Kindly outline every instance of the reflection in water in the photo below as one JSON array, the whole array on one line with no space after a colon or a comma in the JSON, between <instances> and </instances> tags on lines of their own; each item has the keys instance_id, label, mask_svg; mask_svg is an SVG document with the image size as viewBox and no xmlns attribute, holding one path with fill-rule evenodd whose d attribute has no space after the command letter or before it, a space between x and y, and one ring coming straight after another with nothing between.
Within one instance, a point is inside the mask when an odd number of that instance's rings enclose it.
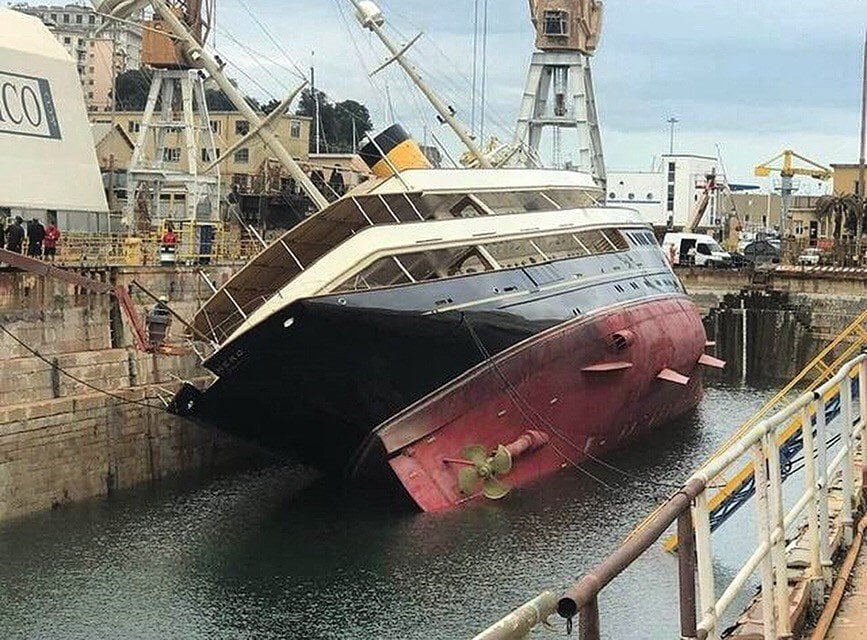
<instances>
[{"instance_id":1,"label":"reflection in water","mask_svg":"<svg viewBox=\"0 0 867 640\"><path fill-rule=\"evenodd\" d=\"M496 502L482 502L448 514L392 513L329 481L313 481L300 469L278 467L193 483L167 483L17 521L0 527L0 638L350 638L443 639L469 637L544 588L561 589L603 558L674 484L678 482L769 395L768 391L718 385L709 389L698 412L609 460L627 474L587 467L607 482L604 486L571 468ZM677 637L676 560L657 546L605 591L601 602L603 624L607 637ZM742 526L722 529L720 581L731 578Z\"/></svg>"}]
</instances>

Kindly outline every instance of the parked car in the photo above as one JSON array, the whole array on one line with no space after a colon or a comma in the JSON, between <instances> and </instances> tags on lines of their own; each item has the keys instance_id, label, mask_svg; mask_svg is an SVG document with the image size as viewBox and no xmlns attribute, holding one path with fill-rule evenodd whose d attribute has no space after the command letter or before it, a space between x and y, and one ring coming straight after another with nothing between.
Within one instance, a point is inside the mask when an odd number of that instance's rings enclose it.
<instances>
[{"instance_id":1,"label":"parked car","mask_svg":"<svg viewBox=\"0 0 867 640\"><path fill-rule=\"evenodd\" d=\"M816 266L820 264L821 258L821 250L817 247L807 247L798 257L798 264L802 266Z\"/></svg>"},{"instance_id":2,"label":"parked car","mask_svg":"<svg viewBox=\"0 0 867 640\"><path fill-rule=\"evenodd\" d=\"M778 263L780 260L780 249L772 241L765 239L752 242L743 249L744 257L756 266L769 263Z\"/></svg>"},{"instance_id":3,"label":"parked car","mask_svg":"<svg viewBox=\"0 0 867 640\"><path fill-rule=\"evenodd\" d=\"M663 252L667 255L671 255L673 246L673 264L680 265L719 267L729 266L732 256L727 252L710 236L705 234L683 233L667 233L664 237L662 245Z\"/></svg>"},{"instance_id":4,"label":"parked car","mask_svg":"<svg viewBox=\"0 0 867 640\"><path fill-rule=\"evenodd\" d=\"M732 268L737 269L750 268L753 264L743 253L735 252L730 252L731 258L729 265Z\"/></svg>"}]
</instances>

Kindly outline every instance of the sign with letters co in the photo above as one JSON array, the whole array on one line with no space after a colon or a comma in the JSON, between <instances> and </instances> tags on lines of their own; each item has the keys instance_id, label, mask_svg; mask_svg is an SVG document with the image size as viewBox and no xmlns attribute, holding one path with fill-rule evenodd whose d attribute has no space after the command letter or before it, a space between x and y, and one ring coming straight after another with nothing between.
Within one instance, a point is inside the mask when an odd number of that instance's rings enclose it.
<instances>
[{"instance_id":1,"label":"sign with letters co","mask_svg":"<svg viewBox=\"0 0 867 640\"><path fill-rule=\"evenodd\" d=\"M61 139L61 132L49 81L43 78L12 73L0 70L0 134L6 133L16 135L54 139Z\"/></svg>"}]
</instances>

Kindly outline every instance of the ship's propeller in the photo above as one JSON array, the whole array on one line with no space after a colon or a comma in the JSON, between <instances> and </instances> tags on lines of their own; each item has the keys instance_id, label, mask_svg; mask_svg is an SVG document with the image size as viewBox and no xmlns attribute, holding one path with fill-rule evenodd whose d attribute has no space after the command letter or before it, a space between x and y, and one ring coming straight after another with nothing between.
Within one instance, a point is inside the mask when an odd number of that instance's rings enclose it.
<instances>
[{"instance_id":1,"label":"ship's propeller","mask_svg":"<svg viewBox=\"0 0 867 640\"><path fill-rule=\"evenodd\" d=\"M511 487L500 480L499 476L505 475L512 469L512 457L508 449L504 445L499 445L496 451L490 456L483 445L471 445L464 448L462 452L463 458L471 464L461 468L458 478L458 482L461 493L468 496L476 493L478 484L482 482L482 494L489 499L501 499L507 495Z\"/></svg>"}]
</instances>

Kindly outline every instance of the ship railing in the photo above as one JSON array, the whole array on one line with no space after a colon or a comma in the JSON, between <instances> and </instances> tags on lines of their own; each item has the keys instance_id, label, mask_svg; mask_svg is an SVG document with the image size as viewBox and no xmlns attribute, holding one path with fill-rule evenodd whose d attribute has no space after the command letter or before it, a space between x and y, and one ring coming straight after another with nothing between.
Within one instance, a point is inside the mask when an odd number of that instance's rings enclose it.
<instances>
[{"instance_id":1,"label":"ship railing","mask_svg":"<svg viewBox=\"0 0 867 640\"><path fill-rule=\"evenodd\" d=\"M862 354L841 365L834 375L814 390L807 391L771 415L759 421L710 460L630 534L620 547L565 591L556 602L543 593L476 636L474 640L507 640L522 638L532 628L555 613L566 619L569 628L577 615L580 640L599 640L601 634L599 595L604 588L650 548L674 524L679 535L678 564L680 637L719 640L723 621L757 569L760 575L763 636L767 640L790 636L789 574L787 564L787 533L797 526L806 533L796 544L806 546L809 560L803 576L809 584L825 588L834 547L830 533L832 510L839 520L840 544L847 547L853 540L853 516L861 478L855 468L862 464L857 452L867 437L867 355ZM755 470L755 540L748 557L729 584L719 591L714 571L714 556L708 498L718 476L748 455ZM809 428L803 428L803 488L794 496L786 496L786 501L795 500L794 505L785 511L781 457L777 439L796 420ZM832 482L839 486L839 500L828 500ZM834 421L838 422L837 437L830 437Z\"/></svg>"}]
</instances>

